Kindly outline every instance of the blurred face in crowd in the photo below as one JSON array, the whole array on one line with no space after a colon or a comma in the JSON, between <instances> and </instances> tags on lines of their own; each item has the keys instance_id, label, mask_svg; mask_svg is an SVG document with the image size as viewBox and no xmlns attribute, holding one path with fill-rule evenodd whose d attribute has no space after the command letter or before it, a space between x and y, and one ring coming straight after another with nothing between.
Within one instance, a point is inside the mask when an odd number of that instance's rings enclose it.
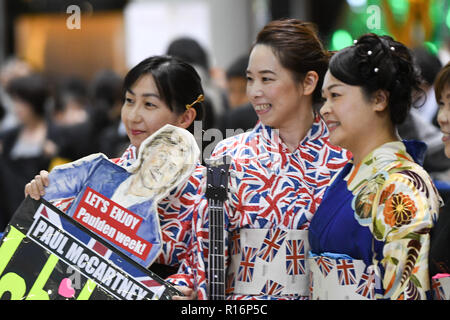
<instances>
[{"instance_id":1,"label":"blurred face in crowd","mask_svg":"<svg viewBox=\"0 0 450 320\"><path fill-rule=\"evenodd\" d=\"M121 113L122 121L125 125L126 131L131 143L138 149L143 141L152 134L166 124L178 125L179 116L170 110L166 102L162 100L152 75L150 74L145 74L138 79L131 88L125 93L125 100Z\"/></svg>"},{"instance_id":2,"label":"blurred face in crowd","mask_svg":"<svg viewBox=\"0 0 450 320\"><path fill-rule=\"evenodd\" d=\"M278 58L274 53L271 47L263 44L258 44L253 49L250 55L247 73L247 95L262 123L275 128L280 128L289 126L289 124L295 125L299 120L301 102L303 95L303 88L301 83L295 82L292 73L281 65Z\"/></svg>"},{"instance_id":3,"label":"blurred face in crowd","mask_svg":"<svg viewBox=\"0 0 450 320\"><path fill-rule=\"evenodd\" d=\"M34 120L38 118L33 111L33 109L31 105L27 102L17 97L12 97L14 112L17 117L21 123L26 124L30 123Z\"/></svg>"},{"instance_id":4,"label":"blurred face in crowd","mask_svg":"<svg viewBox=\"0 0 450 320\"><path fill-rule=\"evenodd\" d=\"M248 99L246 91L247 80L245 78L241 77L232 77L227 80L228 91L228 95L230 103L230 107L233 108L244 105L248 102Z\"/></svg>"},{"instance_id":5,"label":"blurred face in crowd","mask_svg":"<svg viewBox=\"0 0 450 320\"><path fill-rule=\"evenodd\" d=\"M438 102L439 108L437 120L441 129L443 136L442 140L445 146L445 152L446 156L450 158L450 84L447 84L442 92L441 97L438 98Z\"/></svg>"}]
</instances>

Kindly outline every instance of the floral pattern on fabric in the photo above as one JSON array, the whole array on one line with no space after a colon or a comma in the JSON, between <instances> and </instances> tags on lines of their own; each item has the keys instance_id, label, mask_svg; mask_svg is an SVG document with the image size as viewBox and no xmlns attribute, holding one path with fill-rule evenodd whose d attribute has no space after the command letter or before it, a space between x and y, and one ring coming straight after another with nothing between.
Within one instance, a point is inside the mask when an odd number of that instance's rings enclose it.
<instances>
[{"instance_id":1,"label":"floral pattern on fabric","mask_svg":"<svg viewBox=\"0 0 450 320\"><path fill-rule=\"evenodd\" d=\"M437 217L441 200L437 191L429 176L411 157L406 151L404 144L400 142L392 142L384 145L372 152L358 165L353 167L347 178L348 189L353 193L354 197L352 207L355 213L355 218L361 225L369 227L375 239L384 242L381 259L374 256L374 264L384 271L383 280L384 296L378 298L399 299L425 299L430 287L428 276L429 231Z\"/></svg>"}]
</instances>

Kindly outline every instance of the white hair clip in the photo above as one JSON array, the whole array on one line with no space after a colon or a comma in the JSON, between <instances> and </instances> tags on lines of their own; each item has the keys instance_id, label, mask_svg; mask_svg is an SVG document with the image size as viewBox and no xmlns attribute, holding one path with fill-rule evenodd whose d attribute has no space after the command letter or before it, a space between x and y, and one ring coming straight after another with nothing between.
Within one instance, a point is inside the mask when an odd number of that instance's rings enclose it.
<instances>
[{"instance_id":1,"label":"white hair clip","mask_svg":"<svg viewBox=\"0 0 450 320\"><path fill-rule=\"evenodd\" d=\"M356 43L359 41L355 40L353 42L354 44L358 44Z\"/></svg>"},{"instance_id":2,"label":"white hair clip","mask_svg":"<svg viewBox=\"0 0 450 320\"><path fill-rule=\"evenodd\" d=\"M372 51L370 49L367 53L369 56L372 55Z\"/></svg>"},{"instance_id":3,"label":"white hair clip","mask_svg":"<svg viewBox=\"0 0 450 320\"><path fill-rule=\"evenodd\" d=\"M379 69L375 67L374 70L375 74L376 73L380 70Z\"/></svg>"},{"instance_id":4,"label":"white hair clip","mask_svg":"<svg viewBox=\"0 0 450 320\"><path fill-rule=\"evenodd\" d=\"M390 48L391 51L395 51L395 49L392 45Z\"/></svg>"}]
</instances>

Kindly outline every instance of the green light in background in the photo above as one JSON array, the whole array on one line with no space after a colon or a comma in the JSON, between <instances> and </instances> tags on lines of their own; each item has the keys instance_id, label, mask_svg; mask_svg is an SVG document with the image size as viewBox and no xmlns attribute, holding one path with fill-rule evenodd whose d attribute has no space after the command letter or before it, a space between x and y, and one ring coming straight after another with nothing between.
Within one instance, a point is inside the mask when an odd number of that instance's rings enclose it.
<instances>
[{"instance_id":1,"label":"green light in background","mask_svg":"<svg viewBox=\"0 0 450 320\"><path fill-rule=\"evenodd\" d=\"M437 55L439 50L438 49L438 48L434 43L427 41L425 43L424 41L424 46L426 47L429 52L435 55Z\"/></svg>"},{"instance_id":2,"label":"green light in background","mask_svg":"<svg viewBox=\"0 0 450 320\"><path fill-rule=\"evenodd\" d=\"M332 36L331 43L331 50L340 50L344 48L353 44L353 40L352 37L349 32L345 30L339 29L334 32Z\"/></svg>"},{"instance_id":3,"label":"green light in background","mask_svg":"<svg viewBox=\"0 0 450 320\"><path fill-rule=\"evenodd\" d=\"M446 23L447 27L450 29L450 8L447 12Z\"/></svg>"},{"instance_id":4,"label":"green light in background","mask_svg":"<svg viewBox=\"0 0 450 320\"><path fill-rule=\"evenodd\" d=\"M392 9L392 12L396 15L404 16L408 11L409 9L409 4L408 0L390 0L389 3Z\"/></svg>"}]
</instances>

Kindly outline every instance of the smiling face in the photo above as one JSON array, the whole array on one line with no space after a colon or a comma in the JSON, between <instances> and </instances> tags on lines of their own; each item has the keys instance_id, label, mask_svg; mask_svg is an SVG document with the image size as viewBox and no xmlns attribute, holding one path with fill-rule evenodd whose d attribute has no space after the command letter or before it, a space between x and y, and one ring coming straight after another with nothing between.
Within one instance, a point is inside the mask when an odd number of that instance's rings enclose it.
<instances>
[{"instance_id":1,"label":"smiling face","mask_svg":"<svg viewBox=\"0 0 450 320\"><path fill-rule=\"evenodd\" d=\"M450 158L450 84L447 84L441 94L441 96L438 100L439 109L438 114L437 120L443 134L442 140L445 146L445 153L448 158Z\"/></svg>"},{"instance_id":2,"label":"smiling face","mask_svg":"<svg viewBox=\"0 0 450 320\"><path fill-rule=\"evenodd\" d=\"M123 122L128 136L132 145L138 149L143 141L152 134L166 124L170 124L177 125L179 121L180 116L170 110L166 102L162 100L152 75L147 74L140 77L126 93L125 100L121 113L122 122Z\"/></svg>"},{"instance_id":3,"label":"smiling face","mask_svg":"<svg viewBox=\"0 0 450 320\"><path fill-rule=\"evenodd\" d=\"M189 148L186 141L175 133L169 133L163 134L151 143L144 149L142 154L143 160L141 167L138 174L142 184L146 188L156 190L170 187L184 171L185 166L189 161L189 156L188 152Z\"/></svg>"},{"instance_id":4,"label":"smiling face","mask_svg":"<svg viewBox=\"0 0 450 320\"><path fill-rule=\"evenodd\" d=\"M300 82L295 82L292 73L283 67L274 53L271 47L261 44L257 44L253 49L250 55L247 73L247 95L255 110L261 122L274 128L280 128L290 126L297 126L301 112L301 106L303 95L303 88Z\"/></svg>"},{"instance_id":5,"label":"smiling face","mask_svg":"<svg viewBox=\"0 0 450 320\"><path fill-rule=\"evenodd\" d=\"M360 86L352 86L338 80L327 70L322 89L322 95L325 100L320 112L328 127L330 134L330 142L334 144L350 150L353 154L365 154L369 145L375 141L374 137L377 127L377 116L372 104L364 95Z\"/></svg>"}]
</instances>

